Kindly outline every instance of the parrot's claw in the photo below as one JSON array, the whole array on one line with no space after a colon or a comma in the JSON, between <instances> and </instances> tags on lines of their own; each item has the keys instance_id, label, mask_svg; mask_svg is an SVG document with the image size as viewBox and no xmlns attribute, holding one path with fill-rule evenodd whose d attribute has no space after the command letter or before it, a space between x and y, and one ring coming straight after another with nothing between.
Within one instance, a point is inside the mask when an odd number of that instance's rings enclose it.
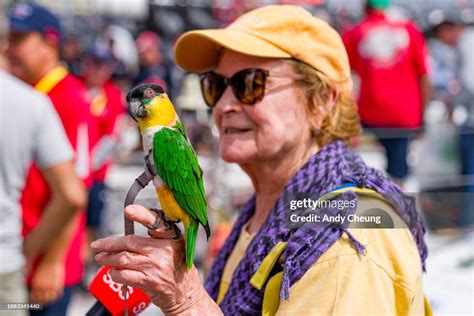
<instances>
[{"instance_id":1,"label":"parrot's claw","mask_svg":"<svg viewBox=\"0 0 474 316\"><path fill-rule=\"evenodd\" d=\"M179 239L181 234L181 231L177 225L167 216L164 214L163 210L155 209L150 209L150 211L152 211L157 214L156 220L153 224L149 224L148 223L147 228L151 230L155 230L158 229L162 221L165 228L165 231L170 231L168 230L174 229L175 233L175 237L172 239Z\"/></svg>"},{"instance_id":2,"label":"parrot's claw","mask_svg":"<svg viewBox=\"0 0 474 316\"><path fill-rule=\"evenodd\" d=\"M175 237L172 239L179 239L181 234L181 230L179 228L176 224L176 223L171 220L165 215L163 220L164 220L165 231L168 231L172 229L175 231Z\"/></svg>"},{"instance_id":3,"label":"parrot's claw","mask_svg":"<svg viewBox=\"0 0 474 316\"><path fill-rule=\"evenodd\" d=\"M172 239L179 240L181 235L181 231L178 226L174 223L172 224L175 232L175 237Z\"/></svg>"},{"instance_id":4,"label":"parrot's claw","mask_svg":"<svg viewBox=\"0 0 474 316\"><path fill-rule=\"evenodd\" d=\"M155 230L159 228L161 221L163 220L164 225L166 226L166 221L164 212L161 210L155 209L153 208L149 210L152 211L156 213L157 215L157 216L154 223L153 224L149 224L148 223L147 228L151 230Z\"/></svg>"}]
</instances>

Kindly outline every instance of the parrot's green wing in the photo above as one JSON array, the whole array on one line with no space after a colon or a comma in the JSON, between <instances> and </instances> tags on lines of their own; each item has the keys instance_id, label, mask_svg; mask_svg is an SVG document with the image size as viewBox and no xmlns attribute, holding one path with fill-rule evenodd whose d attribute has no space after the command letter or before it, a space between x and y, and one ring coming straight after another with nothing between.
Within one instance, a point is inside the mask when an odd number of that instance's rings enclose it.
<instances>
[{"instance_id":1,"label":"parrot's green wing","mask_svg":"<svg viewBox=\"0 0 474 316\"><path fill-rule=\"evenodd\" d=\"M187 136L185 131L184 124L178 119L176 122L175 127L184 137L186 140L187 138Z\"/></svg>"},{"instance_id":2,"label":"parrot's green wing","mask_svg":"<svg viewBox=\"0 0 474 316\"><path fill-rule=\"evenodd\" d=\"M197 158L191 146L188 142L185 135L184 128L180 129L179 127L171 129L165 127L155 133L153 141L153 155L156 169L158 174L168 188L170 188L177 202L183 210L187 212L190 216L199 221L202 225L207 226L207 206L202 177L202 171L198 163Z\"/></svg>"}]
</instances>

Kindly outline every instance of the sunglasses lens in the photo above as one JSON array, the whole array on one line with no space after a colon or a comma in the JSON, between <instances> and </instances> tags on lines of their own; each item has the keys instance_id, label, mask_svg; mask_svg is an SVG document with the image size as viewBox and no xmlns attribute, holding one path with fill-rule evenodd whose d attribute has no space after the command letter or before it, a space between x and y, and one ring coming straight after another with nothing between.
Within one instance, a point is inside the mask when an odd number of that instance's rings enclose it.
<instances>
[{"instance_id":1,"label":"sunglasses lens","mask_svg":"<svg viewBox=\"0 0 474 316\"><path fill-rule=\"evenodd\" d=\"M230 80L233 91L237 99L244 104L252 105L262 100L263 99L265 90L266 74L263 70L257 69L249 69L236 73Z\"/></svg>"},{"instance_id":2,"label":"sunglasses lens","mask_svg":"<svg viewBox=\"0 0 474 316\"><path fill-rule=\"evenodd\" d=\"M204 100L209 107L214 107L224 92L227 86L225 82L225 78L218 74L211 72L203 74L200 75L200 82L201 90Z\"/></svg>"},{"instance_id":3,"label":"sunglasses lens","mask_svg":"<svg viewBox=\"0 0 474 316\"><path fill-rule=\"evenodd\" d=\"M265 85L268 72L260 69L246 69L235 74L229 79L234 95L241 103L251 105L257 103L263 99L265 90ZM214 107L224 92L227 87L226 78L223 76L213 72L209 72L200 75L200 80L201 90L204 100L209 107Z\"/></svg>"}]
</instances>

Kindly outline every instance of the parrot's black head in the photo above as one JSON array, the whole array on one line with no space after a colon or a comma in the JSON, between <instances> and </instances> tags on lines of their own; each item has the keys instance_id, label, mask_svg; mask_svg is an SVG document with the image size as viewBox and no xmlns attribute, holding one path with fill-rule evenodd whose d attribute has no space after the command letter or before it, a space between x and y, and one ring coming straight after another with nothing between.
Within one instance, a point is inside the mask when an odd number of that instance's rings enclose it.
<instances>
[{"instance_id":1,"label":"parrot's black head","mask_svg":"<svg viewBox=\"0 0 474 316\"><path fill-rule=\"evenodd\" d=\"M149 102L155 97L161 94L165 93L164 89L158 85L152 84L141 84L131 89L127 95L126 100L128 105L128 109L131 116L136 122L138 118L144 118L147 114L146 107Z\"/></svg>"}]
</instances>

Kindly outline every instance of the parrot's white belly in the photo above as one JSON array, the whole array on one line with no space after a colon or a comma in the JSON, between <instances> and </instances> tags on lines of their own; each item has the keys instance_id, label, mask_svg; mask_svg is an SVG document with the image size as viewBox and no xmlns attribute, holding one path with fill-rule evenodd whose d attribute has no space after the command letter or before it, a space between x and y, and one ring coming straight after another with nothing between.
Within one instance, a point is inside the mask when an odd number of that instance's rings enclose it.
<instances>
[{"instance_id":1,"label":"parrot's white belly","mask_svg":"<svg viewBox=\"0 0 474 316\"><path fill-rule=\"evenodd\" d=\"M142 133L142 140L144 152L147 154L148 153L153 149L153 142L154 134L163 128L165 127L163 126L158 126L160 125L149 128L148 128L143 132Z\"/></svg>"},{"instance_id":2,"label":"parrot's white belly","mask_svg":"<svg viewBox=\"0 0 474 316\"><path fill-rule=\"evenodd\" d=\"M142 138L143 146L145 155L149 156L148 157L149 163L153 166L155 165L153 155L153 141L155 133L162 129L163 128L168 128L170 127L162 126L157 126L146 129L143 133ZM157 174L153 179L153 185L157 188L162 187L163 183L161 179Z\"/></svg>"}]
</instances>

